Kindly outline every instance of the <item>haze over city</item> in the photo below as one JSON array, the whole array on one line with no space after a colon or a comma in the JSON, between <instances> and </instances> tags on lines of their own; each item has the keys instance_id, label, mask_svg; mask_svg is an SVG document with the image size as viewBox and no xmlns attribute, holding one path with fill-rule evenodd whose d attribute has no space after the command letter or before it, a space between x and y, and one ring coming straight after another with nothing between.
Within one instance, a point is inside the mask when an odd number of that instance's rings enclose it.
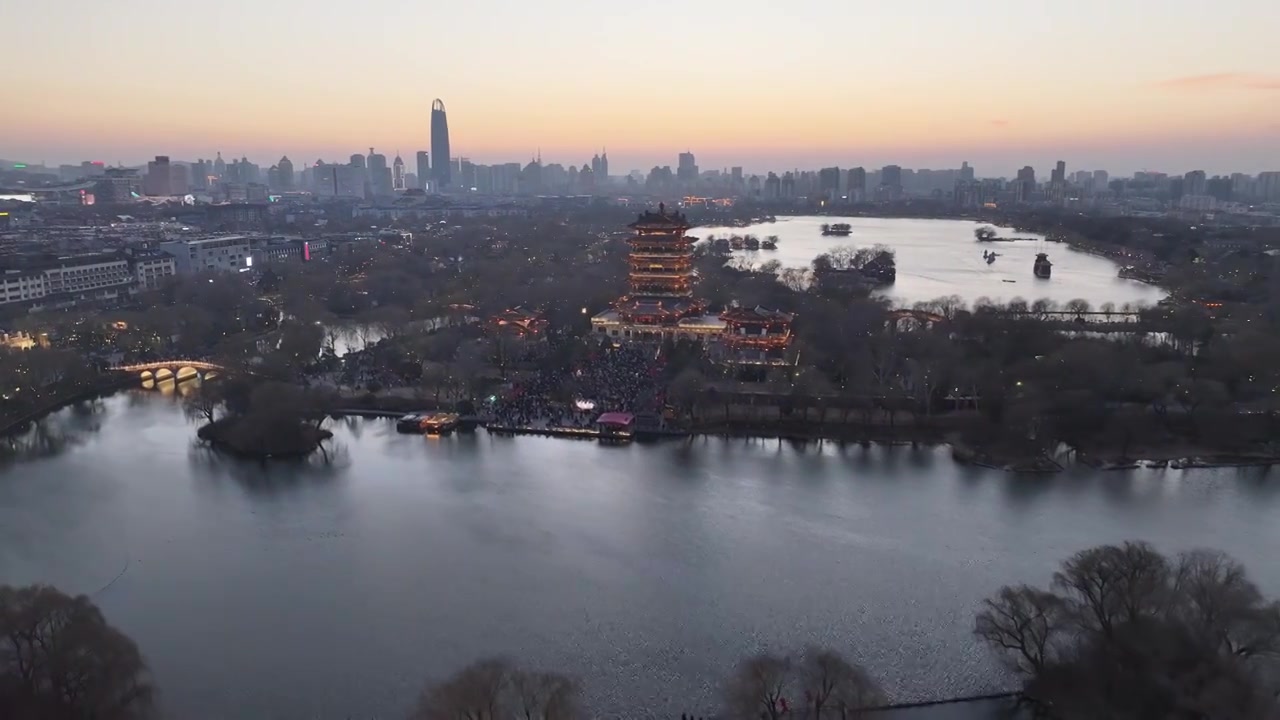
<instances>
[{"instance_id":1,"label":"haze over city","mask_svg":"<svg viewBox=\"0 0 1280 720\"><path fill-rule=\"evenodd\" d=\"M284 0L262 3L234 0L191 9L160 0L64 1L7 7L8 58L41 68L10 75L7 109L0 121L0 157L55 163L96 159L133 165L161 152L182 160L213 155L340 159L369 146L408 155L427 146L431 98L448 102L455 154L483 163L526 159L535 154L579 163L606 146L618 172L670 163L678 150L694 149L703 167L742 165L750 172L834 163L952 168L966 158L984 175L1011 175L1022 165L1046 166L1058 158L1123 174L1143 169L1259 172L1280 154L1280 69L1270 35L1280 24L1280 4L1263 0L1233 0L1212 7L1181 0L1161 4L1091 0L1058 6L990 0L928 6L871 2L656 2L633 4L568 2L404 3L376 0L353 6Z\"/></svg>"}]
</instances>

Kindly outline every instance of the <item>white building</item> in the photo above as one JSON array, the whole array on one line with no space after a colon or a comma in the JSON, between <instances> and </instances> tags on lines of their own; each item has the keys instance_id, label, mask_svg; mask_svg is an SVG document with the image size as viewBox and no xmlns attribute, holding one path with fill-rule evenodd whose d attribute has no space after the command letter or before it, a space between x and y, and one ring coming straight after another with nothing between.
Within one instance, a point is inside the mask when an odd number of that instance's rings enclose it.
<instances>
[{"instance_id":1,"label":"white building","mask_svg":"<svg viewBox=\"0 0 1280 720\"><path fill-rule=\"evenodd\" d=\"M9 270L0 275L0 304L27 302L42 299L46 293L46 284L43 272L36 270Z\"/></svg>"},{"instance_id":2,"label":"white building","mask_svg":"<svg viewBox=\"0 0 1280 720\"><path fill-rule=\"evenodd\" d=\"M3 276L3 284L0 288L0 303L29 303L33 305L72 305L79 301L111 300L133 291L136 280L128 258L119 254L94 254L63 257L51 260L36 261L20 269L6 271Z\"/></svg>"},{"instance_id":3,"label":"white building","mask_svg":"<svg viewBox=\"0 0 1280 720\"><path fill-rule=\"evenodd\" d=\"M225 236L225 237L165 242L160 244L160 249L174 258L176 272L182 276L204 272L237 272L246 270L253 266L249 238L245 236Z\"/></svg>"},{"instance_id":4,"label":"white building","mask_svg":"<svg viewBox=\"0 0 1280 720\"><path fill-rule=\"evenodd\" d=\"M156 290L166 278L176 274L176 262L174 257L166 252L151 250L141 250L131 253L133 269L138 288L142 290Z\"/></svg>"}]
</instances>

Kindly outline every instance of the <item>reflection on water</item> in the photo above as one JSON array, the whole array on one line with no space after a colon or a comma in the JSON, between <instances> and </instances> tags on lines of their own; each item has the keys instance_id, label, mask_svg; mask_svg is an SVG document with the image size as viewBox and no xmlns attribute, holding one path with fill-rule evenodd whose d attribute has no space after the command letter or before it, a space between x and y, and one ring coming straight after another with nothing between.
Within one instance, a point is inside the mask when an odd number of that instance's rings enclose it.
<instances>
[{"instance_id":1,"label":"reflection on water","mask_svg":"<svg viewBox=\"0 0 1280 720\"><path fill-rule=\"evenodd\" d=\"M868 664L897 700L920 699L1004 689L1010 681L972 639L972 616L982 598L1006 582L1046 583L1056 562L1082 547L1137 537L1170 551L1201 546L1222 548L1243 560L1269 593L1280 593L1280 568L1269 555L1280 545L1280 483L1263 470L1097 472L1082 468L1054 476L1017 476L955 465L942 447L704 437L626 446L462 433L441 439L398 434L392 420L335 419L329 455L292 463L241 462L213 452L194 441L195 424L184 419L178 390L171 394L138 390L56 414L32 427L0 476L0 583L50 582L72 592L93 592L109 619L139 641L173 717L359 717L404 715L424 677L440 677L478 656L503 654L580 676L592 709L605 716L644 706L656 715L715 709L717 683L741 656L764 649L787 651L815 642L834 645Z\"/></svg>"}]
</instances>

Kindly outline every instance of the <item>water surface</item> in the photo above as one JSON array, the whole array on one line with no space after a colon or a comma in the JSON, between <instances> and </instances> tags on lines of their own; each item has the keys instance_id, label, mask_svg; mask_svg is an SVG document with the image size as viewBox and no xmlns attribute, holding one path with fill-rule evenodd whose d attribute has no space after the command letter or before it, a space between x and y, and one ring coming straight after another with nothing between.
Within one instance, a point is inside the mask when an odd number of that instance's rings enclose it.
<instances>
[{"instance_id":1,"label":"water surface","mask_svg":"<svg viewBox=\"0 0 1280 720\"><path fill-rule=\"evenodd\" d=\"M776 259L786 267L808 267L815 257L843 244L862 248L882 243L896 252L897 283L878 292L900 306L956 294L970 305L981 296L1004 302L1018 296L1030 302L1043 297L1062 304L1076 298L1086 298L1095 308L1109 301L1119 307L1127 303L1155 304L1166 295L1157 287L1117 277L1119 266L1111 260L1079 252L1059 243L1044 242L1041 235L1002 229L1002 235L1037 239L1033 242L977 243L973 231L983 224L960 220L893 219L798 216L742 228L698 227L692 233L702 238L752 234L761 239L774 234L780 238L777 251L739 251L734 253L754 263ZM1054 265L1051 280L1039 280L1032 275L1036 252L1047 252ZM846 237L822 236L821 224L839 222L852 224L852 234ZM1000 256L990 265L981 257L984 250L994 250Z\"/></svg>"},{"instance_id":2,"label":"water surface","mask_svg":"<svg viewBox=\"0 0 1280 720\"><path fill-rule=\"evenodd\" d=\"M1010 682L969 635L979 600L1007 582L1046 582L1059 559L1085 546L1142 537L1170 551L1203 545L1227 550L1246 562L1268 592L1279 593L1280 483L1257 471L1078 472L1032 479L956 466L944 450L703 438L661 445L602 446L593 442L475 435L433 439L396 434L391 421L355 420L336 423L331 464L265 465L226 460L192 444L193 429L172 397L137 391L113 396L89 411L62 411L45 422L46 456L21 459L0 469L0 583L45 582L93 596L109 618L137 641L153 667L167 710L184 719L402 717L425 678L437 678L478 657L500 654L580 676L592 708L604 716L708 715L716 708L716 684L743 654L827 643L866 663L898 701L1002 690Z\"/></svg>"}]
</instances>

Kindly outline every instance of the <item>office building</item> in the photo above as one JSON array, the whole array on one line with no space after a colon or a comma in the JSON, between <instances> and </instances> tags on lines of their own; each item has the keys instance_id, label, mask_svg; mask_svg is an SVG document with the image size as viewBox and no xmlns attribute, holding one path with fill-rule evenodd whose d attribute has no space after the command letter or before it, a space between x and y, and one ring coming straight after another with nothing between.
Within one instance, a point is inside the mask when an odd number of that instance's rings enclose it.
<instances>
[{"instance_id":1,"label":"office building","mask_svg":"<svg viewBox=\"0 0 1280 720\"><path fill-rule=\"evenodd\" d=\"M137 170L130 168L107 168L103 177L95 182L95 203L125 203L133 201L142 194L142 182Z\"/></svg>"},{"instance_id":2,"label":"office building","mask_svg":"<svg viewBox=\"0 0 1280 720\"><path fill-rule=\"evenodd\" d=\"M452 178L451 165L450 142L446 110L443 101L437 98L433 101L431 115L431 147L430 152L433 160L432 175L436 190L441 191L449 187Z\"/></svg>"},{"instance_id":3,"label":"office building","mask_svg":"<svg viewBox=\"0 0 1280 720\"><path fill-rule=\"evenodd\" d=\"M416 172L417 182L416 187L427 191L431 177L430 158L428 151L417 151L416 156Z\"/></svg>"},{"instance_id":4,"label":"office building","mask_svg":"<svg viewBox=\"0 0 1280 720\"><path fill-rule=\"evenodd\" d=\"M154 160L148 162L146 175L143 180L144 195L152 196L171 196L172 170L169 156L156 156Z\"/></svg>"},{"instance_id":5,"label":"office building","mask_svg":"<svg viewBox=\"0 0 1280 720\"><path fill-rule=\"evenodd\" d=\"M698 178L699 171L694 154L687 151L678 155L678 161L676 177L679 182L685 185L695 184Z\"/></svg>"},{"instance_id":6,"label":"office building","mask_svg":"<svg viewBox=\"0 0 1280 720\"><path fill-rule=\"evenodd\" d=\"M278 170L279 190L287 192L295 189L295 185L294 166L287 156L283 156L277 165Z\"/></svg>"},{"instance_id":7,"label":"office building","mask_svg":"<svg viewBox=\"0 0 1280 720\"><path fill-rule=\"evenodd\" d=\"M408 189L406 182L405 164L398 153L392 164L392 190L395 192L402 192Z\"/></svg>"},{"instance_id":8,"label":"office building","mask_svg":"<svg viewBox=\"0 0 1280 720\"><path fill-rule=\"evenodd\" d=\"M1190 196L1203 196L1207 194L1207 179L1205 171L1199 170L1195 170L1185 174L1183 178L1183 194Z\"/></svg>"},{"instance_id":9,"label":"office building","mask_svg":"<svg viewBox=\"0 0 1280 720\"><path fill-rule=\"evenodd\" d=\"M1015 201L1026 203L1031 201L1036 190L1035 170L1030 166L1024 166L1017 174L1017 178L1015 184Z\"/></svg>"},{"instance_id":10,"label":"office building","mask_svg":"<svg viewBox=\"0 0 1280 720\"><path fill-rule=\"evenodd\" d=\"M160 244L159 249L173 257L176 271L179 275L190 275L205 272L236 272L249 269L252 264L249 239L244 236L227 236L223 237L164 242Z\"/></svg>"}]
</instances>

